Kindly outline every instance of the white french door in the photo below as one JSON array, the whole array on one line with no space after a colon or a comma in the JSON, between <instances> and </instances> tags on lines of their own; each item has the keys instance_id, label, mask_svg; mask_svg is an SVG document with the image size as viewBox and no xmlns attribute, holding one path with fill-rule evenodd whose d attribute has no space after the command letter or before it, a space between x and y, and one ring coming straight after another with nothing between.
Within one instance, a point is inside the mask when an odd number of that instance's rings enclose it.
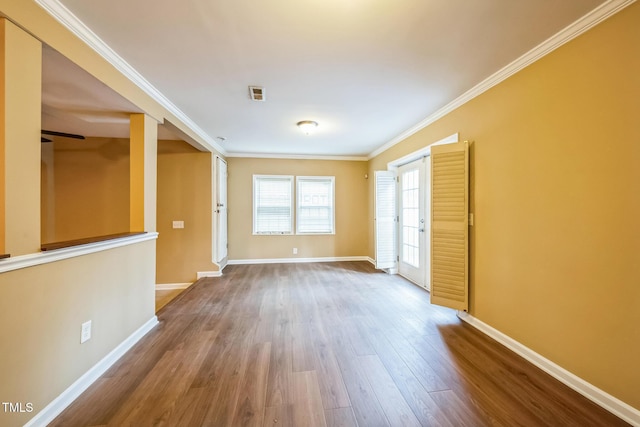
<instances>
[{"instance_id":1,"label":"white french door","mask_svg":"<svg viewBox=\"0 0 640 427\"><path fill-rule=\"evenodd\" d=\"M213 174L214 180L214 205L213 228L214 232L213 245L214 262L218 264L227 257L227 201L227 163L217 155L215 158Z\"/></svg>"},{"instance_id":2,"label":"white french door","mask_svg":"<svg viewBox=\"0 0 640 427\"><path fill-rule=\"evenodd\" d=\"M427 278L429 272L427 263L428 255L428 215L426 203L427 175L427 158L425 157L402 166L398 168L399 186L399 266L399 274L422 287L429 288Z\"/></svg>"}]
</instances>

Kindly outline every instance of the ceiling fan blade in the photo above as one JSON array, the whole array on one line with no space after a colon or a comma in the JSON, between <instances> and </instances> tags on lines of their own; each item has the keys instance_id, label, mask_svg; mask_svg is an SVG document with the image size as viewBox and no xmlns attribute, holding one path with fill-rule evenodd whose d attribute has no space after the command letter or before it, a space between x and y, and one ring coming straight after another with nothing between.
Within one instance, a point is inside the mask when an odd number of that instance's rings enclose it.
<instances>
[{"instance_id":1,"label":"ceiling fan blade","mask_svg":"<svg viewBox=\"0 0 640 427\"><path fill-rule=\"evenodd\" d=\"M60 132L45 130L41 130L41 133L45 135L57 136L69 138L78 139L84 140L86 138L82 135Z\"/></svg>"}]
</instances>

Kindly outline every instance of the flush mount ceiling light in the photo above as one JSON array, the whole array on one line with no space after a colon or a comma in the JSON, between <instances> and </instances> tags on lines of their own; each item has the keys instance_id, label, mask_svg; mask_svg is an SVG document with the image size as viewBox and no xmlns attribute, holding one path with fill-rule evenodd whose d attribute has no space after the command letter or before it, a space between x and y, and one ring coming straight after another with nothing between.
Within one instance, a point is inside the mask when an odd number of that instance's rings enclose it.
<instances>
[{"instance_id":1,"label":"flush mount ceiling light","mask_svg":"<svg viewBox=\"0 0 640 427\"><path fill-rule=\"evenodd\" d=\"M314 131L317 128L318 124L317 122L308 120L304 120L297 123L297 125L304 133L308 135Z\"/></svg>"}]
</instances>

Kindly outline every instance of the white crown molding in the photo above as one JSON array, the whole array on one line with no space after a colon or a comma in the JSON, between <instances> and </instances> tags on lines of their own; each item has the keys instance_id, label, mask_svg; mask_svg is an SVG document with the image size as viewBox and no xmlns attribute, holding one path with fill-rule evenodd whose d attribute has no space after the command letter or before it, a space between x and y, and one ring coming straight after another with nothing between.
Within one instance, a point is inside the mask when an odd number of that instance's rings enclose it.
<instances>
[{"instance_id":1,"label":"white crown molding","mask_svg":"<svg viewBox=\"0 0 640 427\"><path fill-rule=\"evenodd\" d=\"M247 259L229 260L227 264L231 265L267 264L282 263L307 263L330 262L353 261L364 261L373 262L368 256L351 256L349 257L324 257L302 258L282 258L260 259Z\"/></svg>"},{"instance_id":2,"label":"white crown molding","mask_svg":"<svg viewBox=\"0 0 640 427\"><path fill-rule=\"evenodd\" d=\"M227 153L226 158L249 158L272 159L285 159L308 160L324 160L347 161L367 161L370 159L366 156L341 156L319 155L309 155L287 154L252 153Z\"/></svg>"},{"instance_id":3,"label":"white crown molding","mask_svg":"<svg viewBox=\"0 0 640 427\"><path fill-rule=\"evenodd\" d=\"M214 149L226 156L226 150L221 146L174 104L111 48L97 35L58 0L35 0L35 2L61 24L79 38L136 85L162 106L174 115L186 125L197 135L210 145L209 149Z\"/></svg>"},{"instance_id":4,"label":"white crown molding","mask_svg":"<svg viewBox=\"0 0 640 427\"><path fill-rule=\"evenodd\" d=\"M229 153L194 122L103 41L58 0L35 0L39 5L59 22L89 46L156 101L179 119L214 149L227 157L241 157L285 159L341 160L362 161L370 160L456 109L531 64L633 3L636 0L609 0L554 35L511 63L495 73L437 111L372 152L367 156L329 156L275 155L256 153Z\"/></svg>"},{"instance_id":5,"label":"white crown molding","mask_svg":"<svg viewBox=\"0 0 640 427\"><path fill-rule=\"evenodd\" d=\"M375 157L448 114L511 76L531 64L565 44L626 7L635 2L635 0L609 0L577 20L523 55L487 78L460 96L415 125L369 154L367 160Z\"/></svg>"},{"instance_id":6,"label":"white crown molding","mask_svg":"<svg viewBox=\"0 0 640 427\"><path fill-rule=\"evenodd\" d=\"M155 315L115 348L64 391L41 411L25 424L25 427L45 426L52 421L104 373L146 334L158 324L158 320Z\"/></svg>"},{"instance_id":7,"label":"white crown molding","mask_svg":"<svg viewBox=\"0 0 640 427\"><path fill-rule=\"evenodd\" d=\"M111 249L135 244L151 240L157 239L159 233L155 232L150 232L142 234L118 238L108 240L65 248L12 257L0 260L0 273L31 267L43 264L49 263Z\"/></svg>"},{"instance_id":8,"label":"white crown molding","mask_svg":"<svg viewBox=\"0 0 640 427\"><path fill-rule=\"evenodd\" d=\"M458 317L462 320L495 340L566 385L576 391L603 408L629 423L636 426L640 426L640 410L633 407L600 389L560 366L512 338L465 312L457 311Z\"/></svg>"}]
</instances>

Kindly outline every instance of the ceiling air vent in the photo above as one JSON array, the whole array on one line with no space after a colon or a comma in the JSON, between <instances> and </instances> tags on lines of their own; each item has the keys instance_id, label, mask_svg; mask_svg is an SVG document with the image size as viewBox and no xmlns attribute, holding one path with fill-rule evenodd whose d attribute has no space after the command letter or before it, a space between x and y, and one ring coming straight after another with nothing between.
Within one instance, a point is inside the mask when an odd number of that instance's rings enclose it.
<instances>
[{"instance_id":1,"label":"ceiling air vent","mask_svg":"<svg viewBox=\"0 0 640 427\"><path fill-rule=\"evenodd\" d=\"M254 101L265 101L265 91L263 87L255 86L249 86L249 90L251 99Z\"/></svg>"}]
</instances>

